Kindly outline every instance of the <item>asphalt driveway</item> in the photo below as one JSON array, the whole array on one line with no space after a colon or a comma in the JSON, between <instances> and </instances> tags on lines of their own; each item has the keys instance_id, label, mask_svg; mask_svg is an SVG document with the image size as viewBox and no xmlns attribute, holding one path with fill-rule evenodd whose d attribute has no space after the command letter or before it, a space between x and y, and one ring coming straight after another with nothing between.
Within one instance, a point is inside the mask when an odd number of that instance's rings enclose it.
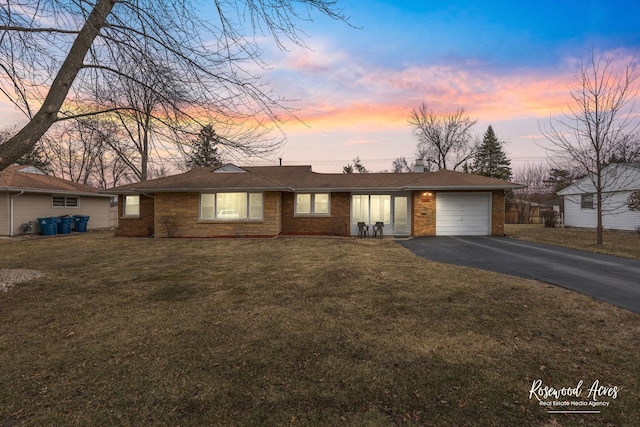
<instances>
[{"instance_id":1,"label":"asphalt driveway","mask_svg":"<svg viewBox=\"0 0 640 427\"><path fill-rule=\"evenodd\" d=\"M529 279L533 279L567 288L640 314L640 261L533 243L502 237L421 237L398 242L403 246L420 256L431 260L497 272Z\"/></svg>"}]
</instances>

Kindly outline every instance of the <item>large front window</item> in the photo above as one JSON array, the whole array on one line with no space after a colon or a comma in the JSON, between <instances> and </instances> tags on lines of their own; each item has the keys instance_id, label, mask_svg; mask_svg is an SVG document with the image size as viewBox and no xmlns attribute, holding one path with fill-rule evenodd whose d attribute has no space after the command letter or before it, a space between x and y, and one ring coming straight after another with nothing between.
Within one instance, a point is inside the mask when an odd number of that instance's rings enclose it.
<instances>
[{"instance_id":1,"label":"large front window","mask_svg":"<svg viewBox=\"0 0 640 427\"><path fill-rule=\"evenodd\" d=\"M201 194L200 205L200 218L206 220L259 220L263 219L263 193L250 193L238 192L236 193L217 193Z\"/></svg>"},{"instance_id":2,"label":"large front window","mask_svg":"<svg viewBox=\"0 0 640 427\"><path fill-rule=\"evenodd\" d=\"M377 222L382 222L385 224L390 224L391 218L391 195L352 195L352 223L364 222L368 224L373 224Z\"/></svg>"},{"instance_id":3,"label":"large front window","mask_svg":"<svg viewBox=\"0 0 640 427\"><path fill-rule=\"evenodd\" d=\"M296 215L328 215L330 212L330 197L328 193L296 193L295 212Z\"/></svg>"}]
</instances>

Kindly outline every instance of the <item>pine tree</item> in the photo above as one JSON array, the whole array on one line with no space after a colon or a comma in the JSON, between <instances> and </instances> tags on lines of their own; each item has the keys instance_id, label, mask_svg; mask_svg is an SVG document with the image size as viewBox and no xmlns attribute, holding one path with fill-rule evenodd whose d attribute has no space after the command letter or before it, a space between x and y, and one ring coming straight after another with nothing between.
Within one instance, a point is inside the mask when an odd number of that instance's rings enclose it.
<instances>
[{"instance_id":1,"label":"pine tree","mask_svg":"<svg viewBox=\"0 0 640 427\"><path fill-rule=\"evenodd\" d=\"M502 144L495 135L493 128L489 126L485 134L482 142L473 158L473 162L469 168L469 172L480 175L505 180L510 180L512 175L510 162L502 148Z\"/></svg>"},{"instance_id":2,"label":"pine tree","mask_svg":"<svg viewBox=\"0 0 640 427\"><path fill-rule=\"evenodd\" d=\"M205 166L222 166L222 161L218 150L218 146L220 143L220 138L216 133L211 124L202 127L197 139L192 144L193 149L187 162L186 165L190 168Z\"/></svg>"},{"instance_id":3,"label":"pine tree","mask_svg":"<svg viewBox=\"0 0 640 427\"><path fill-rule=\"evenodd\" d=\"M359 173L367 173L369 172L358 157L355 158L353 164L350 164L343 167L343 173L347 174L351 174L356 172Z\"/></svg>"}]
</instances>

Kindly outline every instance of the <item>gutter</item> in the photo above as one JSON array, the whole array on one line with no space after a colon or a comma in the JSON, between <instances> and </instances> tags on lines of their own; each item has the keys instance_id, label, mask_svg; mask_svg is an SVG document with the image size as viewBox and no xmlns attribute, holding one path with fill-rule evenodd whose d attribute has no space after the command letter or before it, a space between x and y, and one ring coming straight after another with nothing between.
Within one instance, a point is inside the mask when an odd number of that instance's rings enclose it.
<instances>
[{"instance_id":1,"label":"gutter","mask_svg":"<svg viewBox=\"0 0 640 427\"><path fill-rule=\"evenodd\" d=\"M459 190L471 191L480 190L503 190L523 188L527 186L517 184L519 185L503 186L498 187L496 186L472 186L468 185L464 186L410 186L405 188L406 190L427 191L436 191Z\"/></svg>"},{"instance_id":2,"label":"gutter","mask_svg":"<svg viewBox=\"0 0 640 427\"><path fill-rule=\"evenodd\" d=\"M248 192L255 191L259 192L266 191L299 192L344 192L369 193L373 192L378 193L393 192L416 191L432 191L463 190L467 191L488 190L504 190L520 188L524 188L527 186L519 185L501 186L471 186L467 185L459 186L413 186L391 187L301 187L297 188L291 187L239 187L227 188L223 187L217 188L184 188L158 189L142 188L116 191L119 194L138 194L149 195L153 193L188 192L192 193L215 192Z\"/></svg>"},{"instance_id":3,"label":"gutter","mask_svg":"<svg viewBox=\"0 0 640 427\"><path fill-rule=\"evenodd\" d=\"M14 198L18 197L24 194L25 193L24 191L20 191L20 193L10 196L10 200L9 209L10 210L9 217L9 236L13 236L14 235L13 231L14 227L13 228L14 218Z\"/></svg>"},{"instance_id":4,"label":"gutter","mask_svg":"<svg viewBox=\"0 0 640 427\"><path fill-rule=\"evenodd\" d=\"M284 187L246 187L238 188L240 187L225 188L222 187L218 188L173 188L169 189L165 188L159 189L141 188L115 191L115 193L125 195L140 194L152 197L151 194L160 193L179 193L183 192L192 193L215 192L258 192L281 191L294 191L290 188ZM113 193L113 191L109 190Z\"/></svg>"},{"instance_id":5,"label":"gutter","mask_svg":"<svg viewBox=\"0 0 640 427\"><path fill-rule=\"evenodd\" d=\"M80 191L66 190L38 188L12 187L4 187L2 191L18 191L22 193L39 194L49 194L72 195L82 196L105 197L113 197L115 194L108 194L104 192L92 192Z\"/></svg>"}]
</instances>

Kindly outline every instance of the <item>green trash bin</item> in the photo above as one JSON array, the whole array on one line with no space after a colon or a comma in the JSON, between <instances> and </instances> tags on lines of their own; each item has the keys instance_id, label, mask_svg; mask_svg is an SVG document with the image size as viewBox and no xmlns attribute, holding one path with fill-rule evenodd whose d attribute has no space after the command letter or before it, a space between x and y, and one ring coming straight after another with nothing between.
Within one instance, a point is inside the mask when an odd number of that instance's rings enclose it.
<instances>
[{"instance_id":1,"label":"green trash bin","mask_svg":"<svg viewBox=\"0 0 640 427\"><path fill-rule=\"evenodd\" d=\"M57 230L58 234L70 234L71 232L72 226L74 219L72 216L61 216L60 218L59 216L59 221L57 224Z\"/></svg>"},{"instance_id":2,"label":"green trash bin","mask_svg":"<svg viewBox=\"0 0 640 427\"><path fill-rule=\"evenodd\" d=\"M58 217L51 217L49 218L37 218L39 224L40 230L41 235L57 235L57 225Z\"/></svg>"},{"instance_id":3,"label":"green trash bin","mask_svg":"<svg viewBox=\"0 0 640 427\"><path fill-rule=\"evenodd\" d=\"M75 229L76 232L86 232L87 230L87 225L90 217L89 216L81 215L74 215Z\"/></svg>"}]
</instances>

